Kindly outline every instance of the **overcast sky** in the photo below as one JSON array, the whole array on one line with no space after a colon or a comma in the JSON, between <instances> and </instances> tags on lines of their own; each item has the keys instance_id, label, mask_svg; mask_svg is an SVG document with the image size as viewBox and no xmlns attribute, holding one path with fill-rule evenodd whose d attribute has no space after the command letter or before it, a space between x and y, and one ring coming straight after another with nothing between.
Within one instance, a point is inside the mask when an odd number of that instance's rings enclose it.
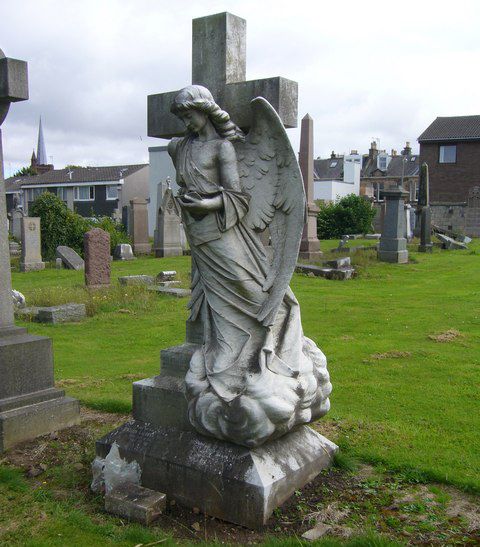
<instances>
[{"instance_id":1,"label":"overcast sky","mask_svg":"<svg viewBox=\"0 0 480 547\"><path fill-rule=\"evenodd\" d=\"M463 0L402 2L326 1L302 1L132 0L0 0L0 46L7 56L28 61L30 100L12 105L3 128L6 177L30 161L31 151L36 146L38 119L42 115L47 152L58 169L68 164L105 165L148 162L148 147L166 143L146 136L146 95L181 88L191 82L191 18L227 11L247 19L247 80L281 75L299 82L299 118L308 112L315 121L315 155L324 157L334 150L340 154L355 149L366 152L373 137L379 139L381 148L400 150L407 139L417 149L416 137L438 116L480 114L480 2ZM294 146L298 150L299 129L288 130Z\"/></svg>"}]
</instances>

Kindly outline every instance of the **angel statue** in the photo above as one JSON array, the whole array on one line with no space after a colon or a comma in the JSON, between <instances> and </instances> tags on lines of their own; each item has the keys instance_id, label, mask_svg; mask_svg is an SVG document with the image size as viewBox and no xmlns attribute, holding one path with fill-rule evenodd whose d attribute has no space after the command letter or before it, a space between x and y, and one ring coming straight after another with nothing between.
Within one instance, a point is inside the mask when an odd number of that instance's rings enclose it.
<instances>
[{"instance_id":1,"label":"angel statue","mask_svg":"<svg viewBox=\"0 0 480 547\"><path fill-rule=\"evenodd\" d=\"M209 90L199 85L193 85L180 90L170 109L186 125L186 137L171 140L168 148L176 169L176 177L180 190L177 197L192 257L192 295L189 307L191 320L201 319L204 327L203 345L193 353L185 380L190 422L199 433L249 447L255 447L284 434L297 425L307 423L328 412L331 385L324 355L314 342L303 335L299 305L289 285L296 263L305 217L305 196L299 166L280 118L268 102L260 96L251 101L253 123L247 136L215 102ZM271 244L267 250L259 234L269 228Z\"/></svg>"}]
</instances>

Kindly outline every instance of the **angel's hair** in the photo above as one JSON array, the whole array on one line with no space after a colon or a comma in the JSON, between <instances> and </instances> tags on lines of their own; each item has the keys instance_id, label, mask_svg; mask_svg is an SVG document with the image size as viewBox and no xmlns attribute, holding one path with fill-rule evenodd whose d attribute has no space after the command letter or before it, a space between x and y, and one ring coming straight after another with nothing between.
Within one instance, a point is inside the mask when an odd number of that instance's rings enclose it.
<instances>
[{"instance_id":1,"label":"angel's hair","mask_svg":"<svg viewBox=\"0 0 480 547\"><path fill-rule=\"evenodd\" d=\"M214 126L219 136L227 140L232 141L244 140L245 136L241 129L232 122L228 113L220 108L215 102L212 95L208 89L199 85L192 85L184 88L177 94L171 106L171 112L177 115L181 112L184 112L193 109L199 110L207 115Z\"/></svg>"}]
</instances>

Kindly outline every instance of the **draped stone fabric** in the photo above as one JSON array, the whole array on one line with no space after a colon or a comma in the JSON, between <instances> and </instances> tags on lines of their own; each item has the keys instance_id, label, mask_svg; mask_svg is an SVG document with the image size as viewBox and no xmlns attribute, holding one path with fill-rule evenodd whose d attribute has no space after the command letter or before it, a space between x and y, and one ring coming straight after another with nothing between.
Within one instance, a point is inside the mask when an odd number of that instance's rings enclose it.
<instances>
[{"instance_id":1,"label":"draped stone fabric","mask_svg":"<svg viewBox=\"0 0 480 547\"><path fill-rule=\"evenodd\" d=\"M191 149L193 138L189 136L178 141L174 160L177 171L177 180L184 192L195 192L204 197L222 195L223 209L205 214L192 214L183 209L182 216L192 255L192 296L189 306L191 319L202 318L204 326L204 343L192 357L186 383L190 421L200 433L251 447L284 434L297 424L306 423L328 412L331 388L324 355L314 342L303 336L299 305L292 291L288 289L272 326L263 326L256 317L268 294L263 288L270 266L266 251L256 232L247 226L243 220L249 209L249 196L239 188L224 187L209 179L192 160Z\"/></svg>"}]
</instances>

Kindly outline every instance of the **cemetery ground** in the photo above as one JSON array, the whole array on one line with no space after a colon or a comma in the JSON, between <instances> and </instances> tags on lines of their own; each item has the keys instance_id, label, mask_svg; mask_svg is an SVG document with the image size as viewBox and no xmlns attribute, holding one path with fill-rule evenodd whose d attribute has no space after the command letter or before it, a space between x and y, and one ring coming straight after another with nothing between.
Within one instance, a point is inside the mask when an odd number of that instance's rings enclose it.
<instances>
[{"instance_id":1,"label":"cemetery ground","mask_svg":"<svg viewBox=\"0 0 480 547\"><path fill-rule=\"evenodd\" d=\"M333 385L331 412L313 426L342 447L334 465L276 510L267 529L253 532L172 504L151 529L128 523L102 512L102 498L89 492L90 464L94 457L94 440L129 418L132 381L158 374L160 349L184 342L187 299L159 295L141 287L120 287L115 280L121 275L156 274L161 270L177 270L183 286L188 287L190 257L148 258L112 263L112 288L88 293L83 286L83 272L49 269L39 272L13 273L13 287L26 295L28 305L51 305L69 302L86 302L88 317L84 322L58 325L24 323L30 332L51 337L54 342L56 384L82 403L82 425L23 444L0 457L0 543L6 545L150 545L200 542L253 543L292 545L305 542L301 534L317 525L327 531L324 545L450 544L478 544L480 540L480 438L479 386L480 380L480 291L478 287L480 240L474 240L467 251L443 251L436 247L432 255L415 253L416 245L410 246L410 264L400 265L379 263L369 251L351 255L359 276L345 283L295 274L291 285L300 303L304 332L326 353ZM336 247L336 241L321 242L323 251Z\"/></svg>"}]
</instances>

